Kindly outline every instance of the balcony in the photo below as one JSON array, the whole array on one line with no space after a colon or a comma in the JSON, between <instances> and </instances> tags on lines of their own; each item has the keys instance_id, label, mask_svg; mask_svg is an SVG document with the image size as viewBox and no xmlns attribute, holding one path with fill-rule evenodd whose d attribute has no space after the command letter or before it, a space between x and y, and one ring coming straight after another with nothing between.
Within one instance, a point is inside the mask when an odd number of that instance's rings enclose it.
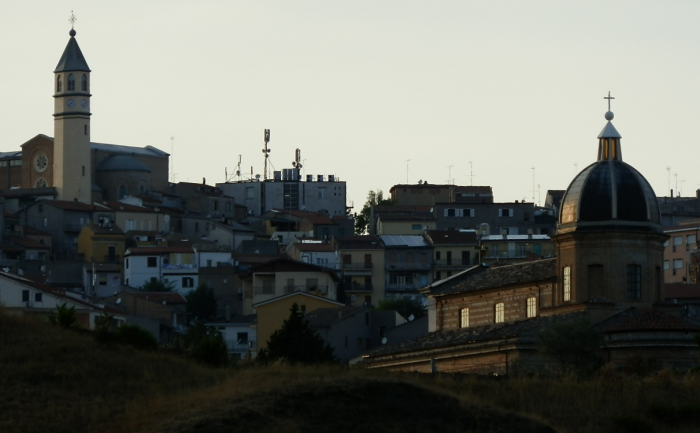
<instances>
[{"instance_id":1,"label":"balcony","mask_svg":"<svg viewBox=\"0 0 700 433\"><path fill-rule=\"evenodd\" d=\"M353 283L350 287L346 287L344 291L351 292L371 292L373 289L373 284L369 283L370 284L365 284Z\"/></svg>"},{"instance_id":2,"label":"balcony","mask_svg":"<svg viewBox=\"0 0 700 433\"><path fill-rule=\"evenodd\" d=\"M388 263L384 266L386 270L400 270L421 271L427 271L431 269L432 263L416 263L398 262L393 263Z\"/></svg>"},{"instance_id":3,"label":"balcony","mask_svg":"<svg viewBox=\"0 0 700 433\"><path fill-rule=\"evenodd\" d=\"M435 259L434 264L435 268L464 268L472 265L470 264L468 260L464 262L460 259Z\"/></svg>"},{"instance_id":4,"label":"balcony","mask_svg":"<svg viewBox=\"0 0 700 433\"><path fill-rule=\"evenodd\" d=\"M389 283L386 287L386 291L397 292L417 292L422 286L418 284L412 284L404 283L406 284L393 283Z\"/></svg>"},{"instance_id":5,"label":"balcony","mask_svg":"<svg viewBox=\"0 0 700 433\"><path fill-rule=\"evenodd\" d=\"M341 271L344 275L369 276L372 274L373 267L373 263L343 263Z\"/></svg>"},{"instance_id":6,"label":"balcony","mask_svg":"<svg viewBox=\"0 0 700 433\"><path fill-rule=\"evenodd\" d=\"M161 266L162 269L177 270L181 270L196 269L198 265L194 264L173 264L163 263Z\"/></svg>"}]
</instances>

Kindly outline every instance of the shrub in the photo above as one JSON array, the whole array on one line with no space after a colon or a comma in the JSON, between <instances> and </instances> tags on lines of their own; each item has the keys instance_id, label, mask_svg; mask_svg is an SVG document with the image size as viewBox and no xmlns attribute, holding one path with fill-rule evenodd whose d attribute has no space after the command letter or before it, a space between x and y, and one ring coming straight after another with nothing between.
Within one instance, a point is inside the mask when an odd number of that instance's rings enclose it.
<instances>
[{"instance_id":1,"label":"shrub","mask_svg":"<svg viewBox=\"0 0 700 433\"><path fill-rule=\"evenodd\" d=\"M122 324L124 325L119 326L114 333L114 339L118 342L122 344L128 345L140 350L151 351L156 350L158 346L158 342L152 333L136 325Z\"/></svg>"},{"instance_id":2,"label":"shrub","mask_svg":"<svg viewBox=\"0 0 700 433\"><path fill-rule=\"evenodd\" d=\"M49 322L56 325L66 328L72 328L77 326L75 310L75 306L67 307L65 301L63 304L58 306L57 309L56 314L49 316Z\"/></svg>"}]
</instances>

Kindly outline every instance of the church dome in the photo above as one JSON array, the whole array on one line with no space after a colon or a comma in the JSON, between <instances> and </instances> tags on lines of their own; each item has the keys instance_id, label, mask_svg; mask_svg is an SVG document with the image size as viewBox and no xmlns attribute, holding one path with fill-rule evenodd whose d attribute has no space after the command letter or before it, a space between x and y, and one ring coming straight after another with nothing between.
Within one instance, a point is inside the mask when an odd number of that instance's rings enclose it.
<instances>
[{"instance_id":1,"label":"church dome","mask_svg":"<svg viewBox=\"0 0 700 433\"><path fill-rule=\"evenodd\" d=\"M598 161L587 167L576 176L564 194L559 219L559 234L573 231L592 230L630 229L661 232L659 206L655 193L646 179L636 169L622 161L620 142L621 137L610 121L614 116L609 110L606 114L607 124L599 136L599 146Z\"/></svg>"},{"instance_id":2,"label":"church dome","mask_svg":"<svg viewBox=\"0 0 700 433\"><path fill-rule=\"evenodd\" d=\"M132 171L151 172L151 170L144 164L131 156L125 155L113 155L102 161L96 169L97 172L114 171Z\"/></svg>"}]
</instances>

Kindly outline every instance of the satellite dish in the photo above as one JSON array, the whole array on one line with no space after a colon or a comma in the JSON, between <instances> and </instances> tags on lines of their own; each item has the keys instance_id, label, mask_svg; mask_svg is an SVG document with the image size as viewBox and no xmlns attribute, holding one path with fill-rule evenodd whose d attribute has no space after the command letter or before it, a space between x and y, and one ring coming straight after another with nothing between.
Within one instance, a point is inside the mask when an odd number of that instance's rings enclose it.
<instances>
[{"instance_id":1,"label":"satellite dish","mask_svg":"<svg viewBox=\"0 0 700 433\"><path fill-rule=\"evenodd\" d=\"M418 183L420 185L424 182L421 180L419 180Z\"/></svg>"},{"instance_id":2,"label":"satellite dish","mask_svg":"<svg viewBox=\"0 0 700 433\"><path fill-rule=\"evenodd\" d=\"M409 322L414 320L415 318L415 317L412 313L407 319Z\"/></svg>"},{"instance_id":3,"label":"satellite dish","mask_svg":"<svg viewBox=\"0 0 700 433\"><path fill-rule=\"evenodd\" d=\"M260 179L260 175L258 174L255 175L256 179L260 180L258 179Z\"/></svg>"},{"instance_id":4,"label":"satellite dish","mask_svg":"<svg viewBox=\"0 0 700 433\"><path fill-rule=\"evenodd\" d=\"M122 300L120 299L122 298L118 298L116 301L116 304L120 304Z\"/></svg>"},{"instance_id":5,"label":"satellite dish","mask_svg":"<svg viewBox=\"0 0 700 433\"><path fill-rule=\"evenodd\" d=\"M386 337L383 337L381 341L381 342L383 345L387 343L387 341L388 341Z\"/></svg>"}]
</instances>

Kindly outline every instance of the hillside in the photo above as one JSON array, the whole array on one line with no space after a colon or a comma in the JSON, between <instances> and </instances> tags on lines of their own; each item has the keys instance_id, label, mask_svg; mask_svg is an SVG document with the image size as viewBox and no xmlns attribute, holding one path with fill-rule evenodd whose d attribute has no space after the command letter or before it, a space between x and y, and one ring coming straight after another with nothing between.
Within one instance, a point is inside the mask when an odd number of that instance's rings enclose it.
<instances>
[{"instance_id":1,"label":"hillside","mask_svg":"<svg viewBox=\"0 0 700 433\"><path fill-rule=\"evenodd\" d=\"M89 333L62 329L31 319L13 317L0 310L0 432L201 432L206 433L243 432L513 432L692 432L700 425L700 381L696 376L680 377L667 374L648 379L631 379L609 372L588 381L523 378L499 379L457 375L408 375L332 367L305 368L240 366L223 370L213 370L191 362L181 355L139 352L126 347L98 344Z\"/></svg>"}]
</instances>

